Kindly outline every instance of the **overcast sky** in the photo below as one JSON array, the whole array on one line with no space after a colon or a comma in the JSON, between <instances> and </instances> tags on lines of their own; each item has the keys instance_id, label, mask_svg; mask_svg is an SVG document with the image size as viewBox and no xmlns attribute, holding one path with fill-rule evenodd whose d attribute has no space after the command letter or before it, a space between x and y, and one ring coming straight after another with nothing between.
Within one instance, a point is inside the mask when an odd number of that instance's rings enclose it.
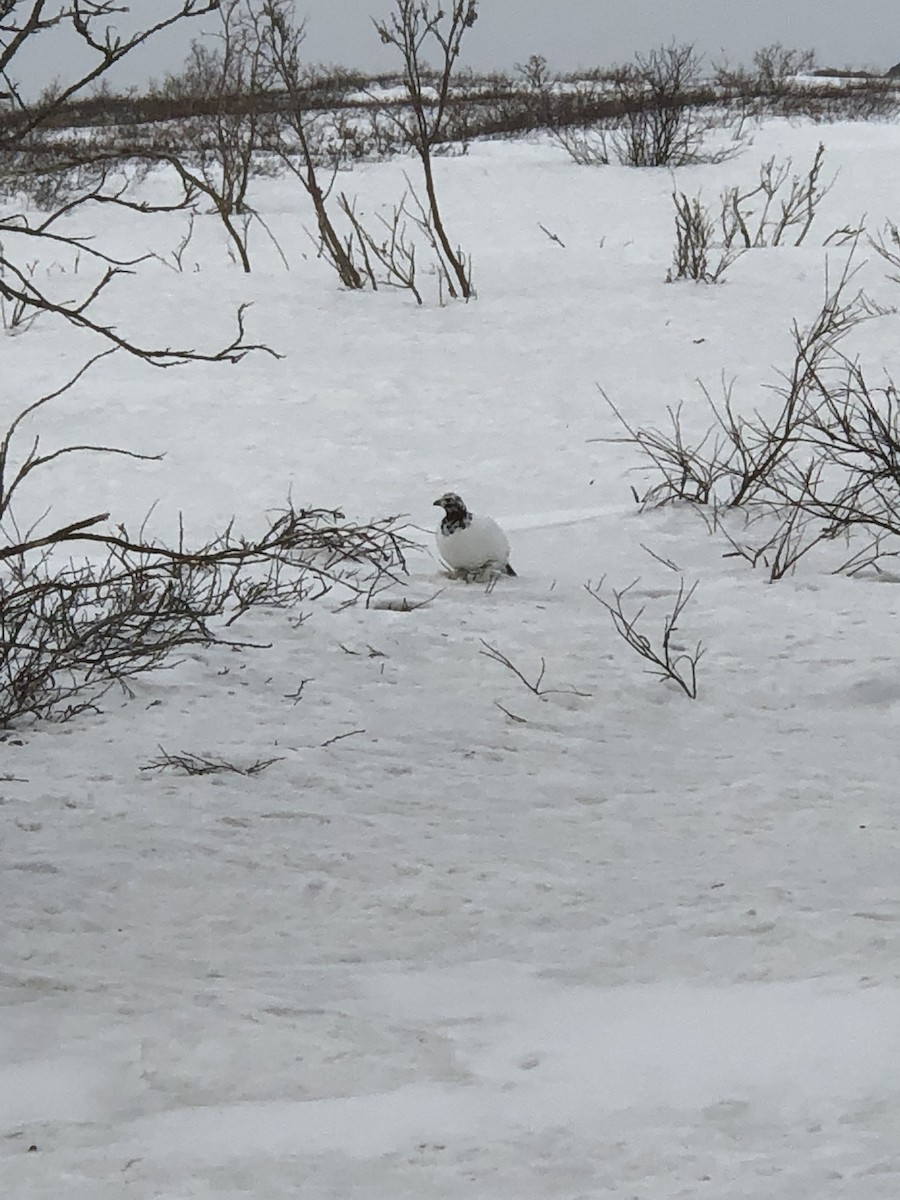
<instances>
[{"instance_id":1,"label":"overcast sky","mask_svg":"<svg viewBox=\"0 0 900 1200\"><path fill-rule=\"evenodd\" d=\"M477 69L510 68L534 53L545 55L554 70L609 65L668 41L691 42L708 57L745 62L756 48L775 42L798 48L814 48L821 65L870 66L882 70L900 61L900 0L480 0L478 23L466 34L464 62ZM370 18L390 13L393 0L297 0L297 15L307 18L307 55L310 62L338 64L373 71L396 65L396 61L375 35ZM197 21L186 22L155 45L135 54L111 81L119 88L132 83L141 85L181 66L191 37L201 31ZM67 73L72 61L61 39L45 43L30 82L42 84ZM173 0L130 0L131 17L150 20L173 7Z\"/></svg>"}]
</instances>

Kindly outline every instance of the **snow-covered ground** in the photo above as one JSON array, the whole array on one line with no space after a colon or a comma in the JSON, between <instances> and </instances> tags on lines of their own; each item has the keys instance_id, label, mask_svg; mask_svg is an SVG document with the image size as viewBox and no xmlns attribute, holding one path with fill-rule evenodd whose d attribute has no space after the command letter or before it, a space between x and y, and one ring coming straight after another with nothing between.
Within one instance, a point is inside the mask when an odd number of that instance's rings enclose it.
<instances>
[{"instance_id":1,"label":"snow-covered ground","mask_svg":"<svg viewBox=\"0 0 900 1200\"><path fill-rule=\"evenodd\" d=\"M735 378L736 406L764 406L790 355L790 321L810 321L847 251L821 245L835 227L900 218L900 129L890 125L795 126L771 121L735 161L677 172L579 168L546 142L478 145L437 165L448 228L473 258L478 301L440 309L427 276L423 309L405 295L343 293L303 232L310 216L289 180L257 180L254 199L291 263L287 272L261 228L252 240L253 275L239 272L214 216L202 216L180 273L153 261L103 299L120 328L155 344L219 345L236 304L250 300L249 333L285 355L160 373L121 356L104 362L39 418L45 447L94 441L167 456L160 462L62 458L49 490L23 497L22 523L51 504L58 523L105 510L134 527L155 503L150 529L174 541L179 511L197 541L229 520L250 533L287 496L363 519L404 512L422 531L405 594L433 602L410 613L321 602L299 628L285 613L253 612L231 630L269 649L194 653L71 723L13 728L0 741L3 942L0 960L0 1192L13 1200L458 1199L895 1200L900 1191L899 588L831 574L834 555L810 553L793 576L770 586L684 507L638 512L629 489L650 481L629 448L599 440L619 432L597 384L633 422L658 424L682 400L688 425L708 422L697 382ZM807 167L821 138L836 179L805 247L752 251L715 287L663 283L673 246L672 186L714 202L724 184L751 182L771 154ZM705 642L696 703L647 675L583 584L635 585L655 634L680 578L699 585L680 626L685 645ZM489 590L444 579L433 550L434 498L451 489L506 528L518 576ZM93 345L45 320L3 342L2 422L73 372ZM184 228L182 216L136 217L104 210L69 221L117 250L170 252ZM279 758L255 778L142 770L163 748L249 762ZM339 181L369 214L400 199L406 162L361 167ZM900 368L898 317L889 314L858 329L852 344L874 376ZM872 254L857 277L884 306L900 299ZM482 652L486 641L533 680L546 661L542 699Z\"/></svg>"}]
</instances>

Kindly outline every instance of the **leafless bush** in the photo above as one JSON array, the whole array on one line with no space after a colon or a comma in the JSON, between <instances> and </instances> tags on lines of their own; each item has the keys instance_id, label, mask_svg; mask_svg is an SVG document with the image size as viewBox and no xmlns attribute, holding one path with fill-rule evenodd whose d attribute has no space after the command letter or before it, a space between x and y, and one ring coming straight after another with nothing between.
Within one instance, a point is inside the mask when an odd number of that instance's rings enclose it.
<instances>
[{"instance_id":1,"label":"leafless bush","mask_svg":"<svg viewBox=\"0 0 900 1200\"><path fill-rule=\"evenodd\" d=\"M387 112L401 128L408 143L415 149L423 168L427 206L423 213L426 228L433 234L435 248L440 255L446 287L451 298L471 299L474 295L470 264L458 248L453 245L446 231L438 200L434 174L433 155L447 122L452 77L466 30L475 24L478 13L477 0L452 0L447 9L432 6L430 0L395 0L394 10L388 18L375 21L375 27L383 43L398 50L402 58L410 115ZM437 49L439 66L434 76L430 74L423 58L428 46Z\"/></svg>"},{"instance_id":2,"label":"leafless bush","mask_svg":"<svg viewBox=\"0 0 900 1200\"><path fill-rule=\"evenodd\" d=\"M620 127L613 136L614 146L620 162L637 167L679 166L697 160L704 132L698 127L696 113L686 102L686 93L698 85L700 72L700 60L691 45L673 45L653 49L647 56L636 55L635 65L622 71L614 82L617 98L630 102Z\"/></svg>"},{"instance_id":3,"label":"leafless bush","mask_svg":"<svg viewBox=\"0 0 900 1200\"><path fill-rule=\"evenodd\" d=\"M632 494L641 507L652 507L681 502L703 505L719 504L722 489L728 487L733 493L734 477L738 469L740 434L731 406L731 390L726 388L723 404L716 410L724 419L718 419L696 439L688 439L683 427L683 405L666 408L672 432L654 427L634 427L605 393L601 393L625 432L603 440L635 446L662 477L641 495L632 487Z\"/></svg>"},{"instance_id":4,"label":"leafless bush","mask_svg":"<svg viewBox=\"0 0 900 1200\"><path fill-rule=\"evenodd\" d=\"M407 176L408 190L388 214L378 212L370 220L358 211L356 198L351 200L343 191L339 196L338 207L347 222L349 233L340 241L341 259L335 257L331 239L320 238L317 243L320 254L340 273L344 264L349 264L359 275L362 285L377 291L388 289L409 291L420 307L424 302L420 279L420 251L424 245L430 253L429 272L437 281L438 301L443 304L448 278L439 240L431 220L430 212L417 196ZM471 280L471 264L463 251L458 248L457 253L467 277ZM418 232L418 237L411 233L410 226Z\"/></svg>"},{"instance_id":5,"label":"leafless bush","mask_svg":"<svg viewBox=\"0 0 900 1200\"><path fill-rule=\"evenodd\" d=\"M773 89L760 85L760 109L770 114L793 119L807 120L819 124L840 121L875 121L895 119L900 108L900 93L894 81L860 73L849 77L838 72L817 71L820 82L805 81L799 85L788 79L784 84Z\"/></svg>"},{"instance_id":6,"label":"leafless bush","mask_svg":"<svg viewBox=\"0 0 900 1200\"><path fill-rule=\"evenodd\" d=\"M175 0L155 6L156 18L126 35L107 22L122 10L116 0L84 0L48 9L45 0L4 0L1 10L4 24L0 28L0 67L7 104L0 129L0 148L11 149L23 146L33 131L50 127L90 85L98 83L109 70L139 48L173 27L216 11L220 0ZM26 54L31 53L31 65L42 52L53 54L48 41L56 38L56 60L63 64L64 73L34 100L17 78L18 69L28 69ZM65 47L64 55L59 54L60 43Z\"/></svg>"},{"instance_id":7,"label":"leafless bush","mask_svg":"<svg viewBox=\"0 0 900 1200\"><path fill-rule=\"evenodd\" d=\"M360 526L337 512L288 507L267 517L265 530L254 538L238 537L230 527L207 544L192 548L182 535L174 547L108 525L108 513L93 513L48 526L46 520L22 530L14 503L26 487L40 484L53 494L47 468L64 456L81 453L146 456L104 445L68 445L44 452L39 436L22 441L29 421L48 403L76 386L98 361L119 352L161 369L197 361L238 363L251 349L268 350L245 339L244 306L237 313L237 332L228 344L207 351L152 344L94 316L93 304L104 291L133 273L146 256L127 259L104 252L102 245L68 231L62 218L87 204L110 204L139 213L191 209L198 191L185 171L183 197L163 207L132 199L121 182L109 184L110 157L88 145L68 179L72 194L57 196L55 209L37 221L19 213L0 218L0 300L19 322L41 314L98 340L102 347L61 387L21 406L0 438L0 723L27 718L66 717L95 704L108 687L166 663L184 646L224 641L224 629L250 605L295 605L339 587L351 602L367 601L402 572L405 542L394 518ZM218 0L184 0L157 22L126 38L105 23L121 9L111 0L97 0L45 10L44 0L1 5L0 69L14 102L0 121L0 156L28 154L34 136L60 118L67 102L149 38L180 21L217 10ZM52 93L32 104L12 78L15 60L24 47L32 51L49 29L69 36L69 62L88 62ZM72 255L81 266L81 295L61 294L43 283L30 265L41 250ZM238 179L231 211L244 203Z\"/></svg>"},{"instance_id":8,"label":"leafless bush","mask_svg":"<svg viewBox=\"0 0 900 1200\"><path fill-rule=\"evenodd\" d=\"M86 145L40 129L29 132L15 147L5 148L0 155L0 195L9 200L18 200L41 212L52 212L62 208L86 192L97 192L108 182L114 164L101 158L97 161L85 161Z\"/></svg>"},{"instance_id":9,"label":"leafless bush","mask_svg":"<svg viewBox=\"0 0 900 1200\"><path fill-rule=\"evenodd\" d=\"M834 574L844 574L850 577L856 577L866 572L874 572L876 576L889 579L893 582L900 582L900 573L895 569L891 569L900 557L900 543L895 537L877 533L873 538L853 550L852 554L833 571Z\"/></svg>"},{"instance_id":10,"label":"leafless bush","mask_svg":"<svg viewBox=\"0 0 900 1200\"><path fill-rule=\"evenodd\" d=\"M548 61L543 55L533 54L522 64L516 63L516 69L523 79L527 88L531 91L537 93L543 92L549 85L551 78Z\"/></svg>"},{"instance_id":11,"label":"leafless bush","mask_svg":"<svg viewBox=\"0 0 900 1200\"><path fill-rule=\"evenodd\" d=\"M715 226L709 211L697 196L689 199L684 193L674 192L672 197L675 209L676 242L673 265L668 274L667 281L671 282L677 279L690 279L697 282L716 283L720 281L738 253L727 247L716 250L714 243Z\"/></svg>"},{"instance_id":12,"label":"leafless bush","mask_svg":"<svg viewBox=\"0 0 900 1200\"><path fill-rule=\"evenodd\" d=\"M756 70L757 80L763 89L769 92L774 92L785 89L798 75L809 74L815 67L816 58L815 51L811 49L800 50L786 47L780 43L774 43L761 48L754 53L752 62Z\"/></svg>"},{"instance_id":13,"label":"leafless bush","mask_svg":"<svg viewBox=\"0 0 900 1200\"><path fill-rule=\"evenodd\" d=\"M324 255L334 268L345 287L359 291L364 285L364 279L350 251L334 226L327 203L336 172L341 164L342 147L335 148L328 168L329 180L325 185L319 177L323 166L319 131L304 102L305 87L310 79L302 64L301 51L305 36L304 26L293 23L291 6L284 0L272 0L265 8L256 25L256 35L269 66L269 74L285 93L287 104L280 121L270 133L268 144L298 180L311 200L315 214L319 241Z\"/></svg>"},{"instance_id":14,"label":"leafless bush","mask_svg":"<svg viewBox=\"0 0 900 1200\"><path fill-rule=\"evenodd\" d=\"M605 123L595 122L589 129L576 125L567 125L553 124L551 131L554 139L569 155L573 162L582 166L606 166L611 162L610 133L615 124L611 121Z\"/></svg>"},{"instance_id":15,"label":"leafless bush","mask_svg":"<svg viewBox=\"0 0 900 1200\"><path fill-rule=\"evenodd\" d=\"M604 580L597 585L585 584L588 593L603 606L609 614L616 631L629 647L649 664L648 672L662 680L674 682L690 700L698 696L697 666L704 653L702 643L698 642L692 651L673 641L680 619L697 586L695 582L687 591L682 578L671 611L664 617L662 633L656 645L639 628L646 608L642 604L636 611L628 612L624 606L630 598L630 594L640 581L636 580L622 590L612 589L609 596L604 592Z\"/></svg>"},{"instance_id":16,"label":"leafless bush","mask_svg":"<svg viewBox=\"0 0 900 1200\"><path fill-rule=\"evenodd\" d=\"M449 297L455 299L467 293L469 298L475 295L472 277L472 260L459 245L453 248L453 256L455 265L451 271L448 266L444 249L446 234L443 227L436 227L433 208L421 200L408 177L405 176L408 188L407 194L413 206L406 210L425 243L431 250L434 274L438 285L439 302L443 304L445 287ZM464 281L466 292L458 291L459 278Z\"/></svg>"},{"instance_id":17,"label":"leafless bush","mask_svg":"<svg viewBox=\"0 0 900 1200\"><path fill-rule=\"evenodd\" d=\"M854 83L830 96L824 96L818 109L807 114L820 122L843 121L894 121L900 113L900 91L894 81L869 80L862 83Z\"/></svg>"},{"instance_id":18,"label":"leafless bush","mask_svg":"<svg viewBox=\"0 0 900 1200\"><path fill-rule=\"evenodd\" d=\"M790 368L771 390L781 401L774 419L756 409L749 417L736 412L731 386L724 386L721 400L716 400L704 385L703 395L713 415L713 422L697 440L689 440L682 429L683 408L669 409L672 433L652 428L635 428L608 398L604 396L625 433L607 440L634 445L663 477L638 499L642 505L659 505L680 501L737 507L765 496L776 500L784 496L783 470L797 447L805 443L813 415L829 392L829 376L835 366L838 342L870 315L863 295L847 295L852 275L852 252L834 288L826 281L826 297L821 309L808 329L793 324L794 355Z\"/></svg>"},{"instance_id":19,"label":"leafless bush","mask_svg":"<svg viewBox=\"0 0 900 1200\"><path fill-rule=\"evenodd\" d=\"M25 298L21 297L11 300L0 292L0 318L4 331L12 337L28 330L40 316L40 312L30 309ZM38 266L37 260L23 263L20 268L28 279L32 278ZM4 273L4 266L2 262L2 245L0 245L0 279Z\"/></svg>"},{"instance_id":20,"label":"leafless bush","mask_svg":"<svg viewBox=\"0 0 900 1200\"><path fill-rule=\"evenodd\" d=\"M192 241L195 230L196 213L191 211L188 217L188 224L180 241L169 253L167 257L157 254L153 256L177 273L184 273L184 257ZM200 268L195 262L195 270Z\"/></svg>"},{"instance_id":21,"label":"leafless bush","mask_svg":"<svg viewBox=\"0 0 900 1200\"><path fill-rule=\"evenodd\" d=\"M327 115L312 145L319 144L319 157L324 167L344 166L363 161L382 161L400 155L406 147L395 126L386 120L377 108L365 107L347 110L335 110Z\"/></svg>"},{"instance_id":22,"label":"leafless bush","mask_svg":"<svg viewBox=\"0 0 900 1200\"><path fill-rule=\"evenodd\" d=\"M5 557L0 582L0 726L23 717L64 720L95 706L115 682L127 689L127 681L137 674L160 667L180 649L191 644L208 645L220 640L208 623L221 607L222 580L200 568L186 569L177 564L109 559L99 567L88 561L56 569L45 555L34 562L24 554Z\"/></svg>"},{"instance_id":23,"label":"leafless bush","mask_svg":"<svg viewBox=\"0 0 900 1200\"><path fill-rule=\"evenodd\" d=\"M366 226L356 208L355 201L350 201L343 192L338 203L352 229L352 236L347 247L347 254L352 260L357 252L366 276L373 290L378 290L381 286L410 291L420 306L424 302L416 280L417 266L416 246L408 237L406 221L406 195L393 209L390 217L377 214L376 219L380 227L379 234Z\"/></svg>"},{"instance_id":24,"label":"leafless bush","mask_svg":"<svg viewBox=\"0 0 900 1200\"><path fill-rule=\"evenodd\" d=\"M776 165L774 156L761 166L758 184L745 192L735 186L726 190L722 197L722 223L725 247L739 246L750 248L786 245L800 246L806 238L817 214L818 206L834 185L834 178L825 184L821 180L825 151L824 143L820 143L808 172L802 175L792 173L793 162L790 158Z\"/></svg>"},{"instance_id":25,"label":"leafless bush","mask_svg":"<svg viewBox=\"0 0 900 1200\"><path fill-rule=\"evenodd\" d=\"M765 567L772 583L787 576L815 548L842 538L848 543L849 555L839 569L854 573L900 554L900 392L888 374L875 386L860 362L841 348L842 342L861 322L881 317L862 293L850 294L853 272L849 259L835 286L826 285L826 301L808 329L794 323L792 362L771 390L781 403L771 418L757 409L746 415L737 410L730 386L717 401L705 387L703 393L713 415L713 423L694 441L684 433L682 407L669 411L672 432L633 427L614 405L610 405L625 434L611 439L636 446L660 478L642 495L633 493L642 506L687 501L703 513L709 530L723 533L729 544L728 554ZM725 510L744 510L747 530L766 529L760 537L730 532ZM849 543L860 536L866 540L861 549Z\"/></svg>"},{"instance_id":26,"label":"leafless bush","mask_svg":"<svg viewBox=\"0 0 900 1200\"><path fill-rule=\"evenodd\" d=\"M829 538L858 529L900 538L900 393L889 375L880 387L871 385L860 362L836 352L835 361L838 377L819 378L820 402L807 414L806 440L829 467L825 482L793 474L788 481L792 500L807 513L823 522Z\"/></svg>"},{"instance_id":27,"label":"leafless bush","mask_svg":"<svg viewBox=\"0 0 900 1200\"><path fill-rule=\"evenodd\" d=\"M610 143L620 163L636 167L681 166L701 162L721 162L733 156L738 147L735 143L715 151L705 148L707 135L723 118L699 102L709 100L701 87L701 58L691 45L673 44L636 56L634 65L620 70L613 82L614 93L623 113L610 137Z\"/></svg>"},{"instance_id":28,"label":"leafless bush","mask_svg":"<svg viewBox=\"0 0 900 1200\"><path fill-rule=\"evenodd\" d=\"M206 197L224 226L243 271L251 271L248 243L250 223L255 214L248 200L249 183L255 175L272 173L271 163L260 153L270 137L274 117L255 98L273 90L276 79L260 33L261 16L252 0L224 0L218 7L220 23L211 43L195 39L183 73L168 77L163 91L171 98L189 97L204 104L205 113L179 125L170 139L158 139L148 156L171 163L190 192Z\"/></svg>"},{"instance_id":29,"label":"leafless bush","mask_svg":"<svg viewBox=\"0 0 900 1200\"><path fill-rule=\"evenodd\" d=\"M554 128L554 80L546 57L533 53L525 62L514 64L518 78L511 79L504 76L496 76L490 99L482 95L478 104L471 106L467 131L470 137L483 133L502 134Z\"/></svg>"},{"instance_id":30,"label":"leafless bush","mask_svg":"<svg viewBox=\"0 0 900 1200\"><path fill-rule=\"evenodd\" d=\"M561 92L547 93L550 115L549 126L556 140L582 165L603 165L613 161L636 167L681 166L701 162L722 162L736 154L743 137L734 131L730 143L716 150L708 148L708 135L717 128L734 127L723 92L716 92L701 76L702 61L691 45L672 44L635 57L634 62L594 77L578 79Z\"/></svg>"},{"instance_id":31,"label":"leafless bush","mask_svg":"<svg viewBox=\"0 0 900 1200\"><path fill-rule=\"evenodd\" d=\"M815 219L820 202L833 186L834 180L826 184L820 182L825 149L820 143L809 171L803 176L791 175L791 159L776 165L774 156L761 166L759 183L746 192L732 186L721 197L721 236L717 239L711 211L698 197L689 198L683 193L674 193L676 236L673 266L667 276L668 281L685 278L708 283L718 282L739 254L750 248L791 244L797 247L803 243ZM852 239L858 236L859 230L836 231ZM789 180L790 184L786 194L782 189ZM762 206L757 209L750 206L757 201Z\"/></svg>"}]
</instances>

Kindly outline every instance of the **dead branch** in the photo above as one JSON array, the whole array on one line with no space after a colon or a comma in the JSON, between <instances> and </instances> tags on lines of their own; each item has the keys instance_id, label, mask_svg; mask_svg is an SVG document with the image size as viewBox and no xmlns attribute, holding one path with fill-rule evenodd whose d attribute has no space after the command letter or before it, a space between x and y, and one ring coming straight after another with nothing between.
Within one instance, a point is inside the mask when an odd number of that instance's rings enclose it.
<instances>
[{"instance_id":1,"label":"dead branch","mask_svg":"<svg viewBox=\"0 0 900 1200\"><path fill-rule=\"evenodd\" d=\"M525 686L533 694L540 699L552 694L567 694L589 699L591 694L579 691L573 688L547 688L542 686L546 670L546 662L542 656L540 670L535 681L531 682L520 669L516 667L506 655L481 638L481 643L484 648L479 653L502 665L512 672Z\"/></svg>"},{"instance_id":2,"label":"dead branch","mask_svg":"<svg viewBox=\"0 0 900 1200\"><path fill-rule=\"evenodd\" d=\"M515 714L506 708L497 701L495 701L495 706L509 718L512 722L519 724L528 724L527 719Z\"/></svg>"},{"instance_id":3,"label":"dead branch","mask_svg":"<svg viewBox=\"0 0 900 1200\"><path fill-rule=\"evenodd\" d=\"M444 589L439 589L430 596L420 601L411 601L406 597L388 597L374 601L368 606L374 609L408 613L416 611L432 603L436 598L442 594Z\"/></svg>"},{"instance_id":4,"label":"dead branch","mask_svg":"<svg viewBox=\"0 0 900 1200\"><path fill-rule=\"evenodd\" d=\"M75 0L74 4L47 9L46 0L3 0L0 9L5 37L0 47L0 77L11 97L10 115L0 128L0 148L17 145L35 129L48 125L72 98L86 89L137 48L180 22L209 14L218 8L220 0L183 0L174 11L130 35L123 35L105 21L123 9L115 0ZM33 53L44 35L58 27L69 28L74 43L72 61L81 61L83 51L92 59L86 67L76 71L69 81L46 91L33 103L27 98L12 75L18 55L27 48Z\"/></svg>"},{"instance_id":5,"label":"dead branch","mask_svg":"<svg viewBox=\"0 0 900 1200\"><path fill-rule=\"evenodd\" d=\"M355 599L370 595L373 586L395 584L404 568L403 550L409 544L391 519L356 526L335 510L299 510L291 506L269 517L268 529L256 539L238 538L230 528L202 547L187 547L182 534L176 547L131 538L123 528L109 533L91 532L104 515L75 522L43 538L36 536L0 550L6 574L0 573L0 726L22 717L66 719L97 705L113 683L128 689L128 678L170 664L178 650L189 645L249 645L224 638L224 631L250 607L298 608L340 588ZM77 542L98 548L104 558L58 564L51 553Z\"/></svg>"},{"instance_id":6,"label":"dead branch","mask_svg":"<svg viewBox=\"0 0 900 1200\"><path fill-rule=\"evenodd\" d=\"M283 761L283 756L257 760L250 764L243 766L222 758L215 758L187 752L171 753L159 746L160 755L139 768L143 771L173 769L190 776L198 776L231 773L246 777L252 777L261 773L276 762Z\"/></svg>"},{"instance_id":7,"label":"dead branch","mask_svg":"<svg viewBox=\"0 0 900 1200\"><path fill-rule=\"evenodd\" d=\"M394 208L390 219L379 214L378 219L387 235L379 238L366 227L356 210L356 201L350 202L343 192L339 199L339 207L351 225L356 247L360 253L365 273L373 290L386 286L411 291L418 305L423 305L423 299L416 282L417 262L415 245L407 239L405 194ZM353 245L352 241L345 249L347 254L352 257ZM327 244L323 243L328 258ZM375 264L382 268L377 272ZM418 225L419 218L413 218Z\"/></svg>"},{"instance_id":8,"label":"dead branch","mask_svg":"<svg viewBox=\"0 0 900 1200\"><path fill-rule=\"evenodd\" d=\"M366 729L356 729L332 737L320 744L320 748L325 748L347 738L360 735L365 734Z\"/></svg>"},{"instance_id":9,"label":"dead branch","mask_svg":"<svg viewBox=\"0 0 900 1200\"><path fill-rule=\"evenodd\" d=\"M648 671L662 680L671 680L691 699L697 699L697 666L705 651L700 641L691 652L677 646L673 640L682 613L693 596L697 586L696 581L687 591L682 578L671 610L664 619L662 635L656 646L638 628L645 610L643 605L636 612L628 613L623 606L629 594L640 580L636 579L624 589L612 591L610 600L603 593L603 580L597 585L585 584L587 592L604 607L611 617L615 630L630 648L651 665Z\"/></svg>"},{"instance_id":10,"label":"dead branch","mask_svg":"<svg viewBox=\"0 0 900 1200\"><path fill-rule=\"evenodd\" d=\"M546 228L543 224L539 223L539 228L547 237L550 241L555 243L562 248L566 248L566 244L562 240L557 234L552 232Z\"/></svg>"},{"instance_id":11,"label":"dead branch","mask_svg":"<svg viewBox=\"0 0 900 1200\"><path fill-rule=\"evenodd\" d=\"M892 222L888 221L875 237L869 237L869 244L889 267L892 272L887 276L892 282L900 284L900 230L897 225Z\"/></svg>"}]
</instances>

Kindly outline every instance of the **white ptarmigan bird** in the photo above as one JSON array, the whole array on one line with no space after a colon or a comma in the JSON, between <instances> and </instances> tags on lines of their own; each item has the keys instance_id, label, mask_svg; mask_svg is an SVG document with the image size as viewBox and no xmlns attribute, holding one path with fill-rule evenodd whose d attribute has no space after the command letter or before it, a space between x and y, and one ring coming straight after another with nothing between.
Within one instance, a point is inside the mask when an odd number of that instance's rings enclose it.
<instances>
[{"instance_id":1,"label":"white ptarmigan bird","mask_svg":"<svg viewBox=\"0 0 900 1200\"><path fill-rule=\"evenodd\" d=\"M465 578L476 578L480 576L517 575L509 563L509 543L504 533L493 518L473 515L456 493L445 493L433 504L444 509L444 517L436 533L437 548L442 559L454 572Z\"/></svg>"}]
</instances>

